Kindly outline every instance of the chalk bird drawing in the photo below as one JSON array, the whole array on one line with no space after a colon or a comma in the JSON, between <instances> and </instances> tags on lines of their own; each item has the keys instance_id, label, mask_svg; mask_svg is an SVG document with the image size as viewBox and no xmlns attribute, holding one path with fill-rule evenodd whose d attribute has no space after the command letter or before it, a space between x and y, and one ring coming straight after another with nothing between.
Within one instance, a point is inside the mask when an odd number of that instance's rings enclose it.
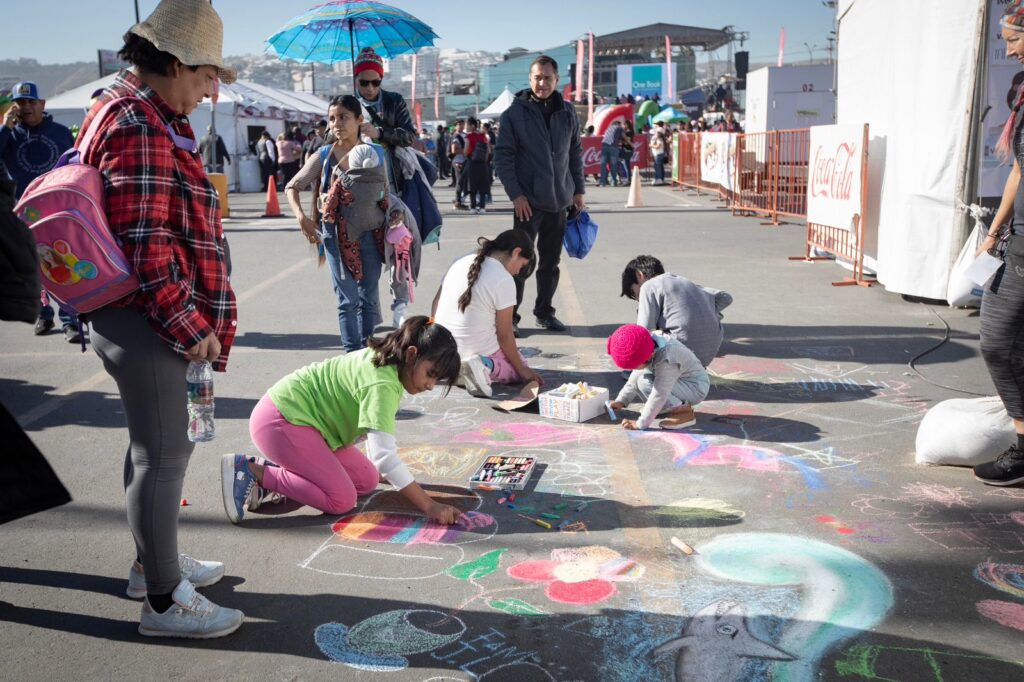
<instances>
[{"instance_id":1,"label":"chalk bird drawing","mask_svg":"<svg viewBox=\"0 0 1024 682\"><path fill-rule=\"evenodd\" d=\"M659 645L651 652L655 655L678 650L675 673L677 682L693 680L730 682L743 679L743 670L750 659L761 659L785 661L795 660L794 656L752 634L748 629L746 611L742 604L728 599L723 599L708 605L692 617L682 632L682 636Z\"/></svg>"}]
</instances>

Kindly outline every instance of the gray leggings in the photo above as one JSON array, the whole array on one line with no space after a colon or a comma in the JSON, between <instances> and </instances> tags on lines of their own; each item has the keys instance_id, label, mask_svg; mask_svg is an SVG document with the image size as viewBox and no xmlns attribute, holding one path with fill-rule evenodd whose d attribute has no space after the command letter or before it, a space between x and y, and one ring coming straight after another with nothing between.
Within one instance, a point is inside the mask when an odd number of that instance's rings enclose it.
<instances>
[{"instance_id":1,"label":"gray leggings","mask_svg":"<svg viewBox=\"0 0 1024 682\"><path fill-rule=\"evenodd\" d=\"M177 525L183 480L194 446L187 438L186 360L175 354L137 311L123 308L105 308L90 314L93 347L102 360L106 370L116 382L127 418L130 443L124 465L127 517L145 573L147 589L152 594L170 593L180 581L177 544Z\"/></svg>"}]
</instances>

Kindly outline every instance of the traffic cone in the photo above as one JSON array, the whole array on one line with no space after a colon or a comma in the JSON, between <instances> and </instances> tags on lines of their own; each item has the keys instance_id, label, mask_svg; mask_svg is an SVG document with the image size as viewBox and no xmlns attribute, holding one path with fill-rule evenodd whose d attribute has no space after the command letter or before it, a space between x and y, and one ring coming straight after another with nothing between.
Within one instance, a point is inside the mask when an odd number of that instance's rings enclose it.
<instances>
[{"instance_id":1,"label":"traffic cone","mask_svg":"<svg viewBox=\"0 0 1024 682\"><path fill-rule=\"evenodd\" d=\"M626 208L631 208L644 207L644 203L641 194L641 181L638 167L634 166L632 170L632 178L627 201L625 205Z\"/></svg>"},{"instance_id":2,"label":"traffic cone","mask_svg":"<svg viewBox=\"0 0 1024 682\"><path fill-rule=\"evenodd\" d=\"M266 207L265 212L262 217L269 218L283 217L280 207L277 192L275 179L272 174L268 179L268 185L266 201Z\"/></svg>"}]
</instances>

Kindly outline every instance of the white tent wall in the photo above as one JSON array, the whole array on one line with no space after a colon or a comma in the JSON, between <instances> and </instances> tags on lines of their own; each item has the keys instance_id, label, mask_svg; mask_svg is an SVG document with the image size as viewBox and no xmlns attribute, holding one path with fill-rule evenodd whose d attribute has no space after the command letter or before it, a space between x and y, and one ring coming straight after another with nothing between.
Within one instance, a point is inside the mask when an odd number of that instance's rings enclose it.
<instances>
[{"instance_id":1,"label":"white tent wall","mask_svg":"<svg viewBox=\"0 0 1024 682\"><path fill-rule=\"evenodd\" d=\"M879 282L893 292L944 300L950 266L960 248L956 206L957 191L961 188L967 141L966 111L972 116L978 35L985 0L845 0L839 6L838 77L838 124L870 124L868 203L864 245L866 266L876 271Z\"/></svg>"}]
</instances>

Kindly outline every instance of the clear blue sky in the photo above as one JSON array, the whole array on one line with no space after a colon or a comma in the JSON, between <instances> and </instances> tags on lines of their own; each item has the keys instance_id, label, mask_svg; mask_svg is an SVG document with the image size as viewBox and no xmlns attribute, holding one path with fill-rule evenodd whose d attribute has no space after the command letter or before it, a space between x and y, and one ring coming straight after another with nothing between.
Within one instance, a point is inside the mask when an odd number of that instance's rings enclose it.
<instances>
[{"instance_id":1,"label":"clear blue sky","mask_svg":"<svg viewBox=\"0 0 1024 682\"><path fill-rule=\"evenodd\" d=\"M821 0L706 0L692 3L681 0L644 0L636 2L617 0L494 0L478 3L465 0L393 0L389 3L402 8L432 26L441 37L437 46L500 51L519 46L534 50L560 45L588 31L600 35L652 23L662 22L718 29L728 25L751 34L746 47L755 61L773 61L778 49L779 29L785 26L787 61L808 59L807 42L814 50L815 59L823 58L835 11L822 6ZM32 57L45 64L96 60L96 49L117 49L124 31L134 23L134 0L40 0L33 2L6 0L0 32L0 58ZM263 41L293 16L317 4L319 0L214 0L214 6L225 21L225 54L260 53L264 48ZM138 0L143 19L156 5L158 0Z\"/></svg>"}]
</instances>

